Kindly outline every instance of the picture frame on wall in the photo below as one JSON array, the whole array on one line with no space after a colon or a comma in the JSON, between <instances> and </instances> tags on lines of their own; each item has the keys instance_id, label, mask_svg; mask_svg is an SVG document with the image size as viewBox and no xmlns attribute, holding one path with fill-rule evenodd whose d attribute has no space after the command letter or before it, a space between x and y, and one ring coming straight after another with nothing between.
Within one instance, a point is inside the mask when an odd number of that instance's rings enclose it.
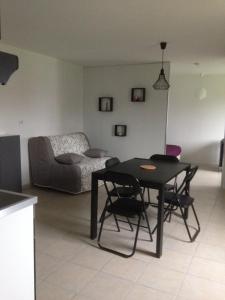
<instances>
[{"instance_id":1,"label":"picture frame on wall","mask_svg":"<svg viewBox=\"0 0 225 300\"><path fill-rule=\"evenodd\" d=\"M102 112L109 112L113 111L113 97L99 97L98 110Z\"/></svg>"},{"instance_id":2,"label":"picture frame on wall","mask_svg":"<svg viewBox=\"0 0 225 300\"><path fill-rule=\"evenodd\" d=\"M131 101L134 102L145 102L145 88L132 88L131 93Z\"/></svg>"},{"instance_id":3,"label":"picture frame on wall","mask_svg":"<svg viewBox=\"0 0 225 300\"><path fill-rule=\"evenodd\" d=\"M121 125L117 124L119 125L115 125L114 131L114 135L119 137L123 137L127 135L127 125Z\"/></svg>"}]
</instances>

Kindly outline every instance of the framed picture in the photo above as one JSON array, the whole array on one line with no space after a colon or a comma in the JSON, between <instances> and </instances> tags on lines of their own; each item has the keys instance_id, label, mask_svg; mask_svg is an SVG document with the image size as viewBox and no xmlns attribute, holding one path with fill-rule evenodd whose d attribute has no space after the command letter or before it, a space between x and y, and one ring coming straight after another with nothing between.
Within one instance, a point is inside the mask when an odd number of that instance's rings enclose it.
<instances>
[{"instance_id":1,"label":"framed picture","mask_svg":"<svg viewBox=\"0 0 225 300\"><path fill-rule=\"evenodd\" d=\"M104 112L109 112L113 111L113 97L99 97L99 111Z\"/></svg>"},{"instance_id":2,"label":"framed picture","mask_svg":"<svg viewBox=\"0 0 225 300\"><path fill-rule=\"evenodd\" d=\"M115 131L114 129L115 136L117 136L121 137L126 136L127 132L127 125L115 125Z\"/></svg>"},{"instance_id":3,"label":"framed picture","mask_svg":"<svg viewBox=\"0 0 225 300\"><path fill-rule=\"evenodd\" d=\"M134 102L144 102L145 100L145 88L132 88L131 93L131 101Z\"/></svg>"}]
</instances>

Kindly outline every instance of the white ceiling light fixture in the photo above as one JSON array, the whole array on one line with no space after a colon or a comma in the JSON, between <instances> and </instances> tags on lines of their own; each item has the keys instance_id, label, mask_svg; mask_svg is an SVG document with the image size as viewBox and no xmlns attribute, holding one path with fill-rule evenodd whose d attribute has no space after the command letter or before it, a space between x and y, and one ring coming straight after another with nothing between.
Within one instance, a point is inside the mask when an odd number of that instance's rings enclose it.
<instances>
[{"instance_id":1,"label":"white ceiling light fixture","mask_svg":"<svg viewBox=\"0 0 225 300\"><path fill-rule=\"evenodd\" d=\"M198 91L198 96L199 100L203 100L207 98L207 90L204 88L200 88L199 93Z\"/></svg>"},{"instance_id":2,"label":"white ceiling light fixture","mask_svg":"<svg viewBox=\"0 0 225 300\"><path fill-rule=\"evenodd\" d=\"M197 97L199 100L203 100L207 98L207 95L208 93L206 88L202 86L202 78L204 77L204 73L200 72L200 73L201 85L202 87L199 88L197 92ZM199 62L194 62L193 64L198 68L199 68L200 64Z\"/></svg>"},{"instance_id":3,"label":"white ceiling light fixture","mask_svg":"<svg viewBox=\"0 0 225 300\"><path fill-rule=\"evenodd\" d=\"M159 76L157 80L153 85L153 88L156 90L168 90L170 86L165 76L164 67L164 50L166 49L167 43L165 42L161 42L160 45L162 52L162 64Z\"/></svg>"}]
</instances>

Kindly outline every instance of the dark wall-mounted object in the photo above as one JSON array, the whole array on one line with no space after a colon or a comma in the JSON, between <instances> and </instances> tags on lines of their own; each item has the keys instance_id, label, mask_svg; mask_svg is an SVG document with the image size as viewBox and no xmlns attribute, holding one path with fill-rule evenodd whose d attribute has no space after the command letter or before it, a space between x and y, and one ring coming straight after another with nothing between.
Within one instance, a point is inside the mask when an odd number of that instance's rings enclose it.
<instances>
[{"instance_id":1,"label":"dark wall-mounted object","mask_svg":"<svg viewBox=\"0 0 225 300\"><path fill-rule=\"evenodd\" d=\"M113 111L113 97L99 97L99 101L98 106L99 111L104 112L109 112Z\"/></svg>"},{"instance_id":2,"label":"dark wall-mounted object","mask_svg":"<svg viewBox=\"0 0 225 300\"><path fill-rule=\"evenodd\" d=\"M16 192L21 192L22 190L21 179L21 167L20 144L20 136L16 135L12 136L0 136L0 189L3 189Z\"/></svg>"},{"instance_id":3,"label":"dark wall-mounted object","mask_svg":"<svg viewBox=\"0 0 225 300\"><path fill-rule=\"evenodd\" d=\"M127 135L127 125L115 125L114 131L114 135L116 136L123 137Z\"/></svg>"},{"instance_id":4,"label":"dark wall-mounted object","mask_svg":"<svg viewBox=\"0 0 225 300\"><path fill-rule=\"evenodd\" d=\"M222 167L223 163L224 149L224 139L222 139L220 143L220 148L219 163L219 167Z\"/></svg>"},{"instance_id":5,"label":"dark wall-mounted object","mask_svg":"<svg viewBox=\"0 0 225 300\"><path fill-rule=\"evenodd\" d=\"M145 100L145 88L132 88L131 93L131 101L134 102L144 102Z\"/></svg>"},{"instance_id":6,"label":"dark wall-mounted object","mask_svg":"<svg viewBox=\"0 0 225 300\"><path fill-rule=\"evenodd\" d=\"M12 74L14 72L18 69L19 65L18 57L15 55L7 53L0 51L0 83L3 85L5 85Z\"/></svg>"}]
</instances>

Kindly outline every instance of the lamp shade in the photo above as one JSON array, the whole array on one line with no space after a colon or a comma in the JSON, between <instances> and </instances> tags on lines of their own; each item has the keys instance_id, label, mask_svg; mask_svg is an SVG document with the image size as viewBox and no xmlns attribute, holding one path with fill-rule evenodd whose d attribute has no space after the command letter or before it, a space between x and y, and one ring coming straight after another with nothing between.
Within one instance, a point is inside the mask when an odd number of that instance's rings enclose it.
<instances>
[{"instance_id":1,"label":"lamp shade","mask_svg":"<svg viewBox=\"0 0 225 300\"><path fill-rule=\"evenodd\" d=\"M15 55L7 53L0 51L0 84L5 85L12 74L13 73L18 69L18 57Z\"/></svg>"},{"instance_id":2,"label":"lamp shade","mask_svg":"<svg viewBox=\"0 0 225 300\"><path fill-rule=\"evenodd\" d=\"M153 88L156 90L168 90L170 86L165 76L164 69L162 68L160 72L159 76L157 80L153 85Z\"/></svg>"}]
</instances>

